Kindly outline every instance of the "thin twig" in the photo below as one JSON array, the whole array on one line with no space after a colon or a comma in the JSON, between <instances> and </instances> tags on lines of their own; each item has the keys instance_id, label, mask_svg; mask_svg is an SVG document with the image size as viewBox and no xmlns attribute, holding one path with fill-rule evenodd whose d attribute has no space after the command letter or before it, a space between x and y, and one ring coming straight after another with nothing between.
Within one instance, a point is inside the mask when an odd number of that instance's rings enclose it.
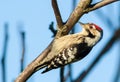
<instances>
[{"instance_id":1,"label":"thin twig","mask_svg":"<svg viewBox=\"0 0 120 82\"><path fill-rule=\"evenodd\" d=\"M118 29L110 40L105 46L98 56L97 56L90 66L84 71L83 71L81 75L80 73L80 76L73 82L82 82L85 78L97 64L100 60L105 54L107 52L111 49L112 46L115 42L116 41L119 39L120 39L120 29Z\"/></svg>"},{"instance_id":2,"label":"thin twig","mask_svg":"<svg viewBox=\"0 0 120 82\"><path fill-rule=\"evenodd\" d=\"M61 67L60 70L60 82L64 82L64 67Z\"/></svg>"},{"instance_id":3,"label":"thin twig","mask_svg":"<svg viewBox=\"0 0 120 82\"><path fill-rule=\"evenodd\" d=\"M70 64L69 67L69 72L70 82L73 82L73 79L72 74L73 76L72 71L72 64Z\"/></svg>"},{"instance_id":4,"label":"thin twig","mask_svg":"<svg viewBox=\"0 0 120 82\"><path fill-rule=\"evenodd\" d=\"M120 0L103 0L101 1L96 3L89 6L84 12L89 12L95 10L104 6L112 3L118 1L120 1Z\"/></svg>"},{"instance_id":5,"label":"thin twig","mask_svg":"<svg viewBox=\"0 0 120 82\"><path fill-rule=\"evenodd\" d=\"M70 76L70 71L69 69L67 73L64 77L64 81L66 82L67 80Z\"/></svg>"},{"instance_id":6,"label":"thin twig","mask_svg":"<svg viewBox=\"0 0 120 82\"><path fill-rule=\"evenodd\" d=\"M55 37L57 32L58 31L54 29L54 22L51 22L51 24L49 26L50 31L54 34L53 35L52 37Z\"/></svg>"},{"instance_id":7,"label":"thin twig","mask_svg":"<svg viewBox=\"0 0 120 82\"><path fill-rule=\"evenodd\" d=\"M6 82L6 55L8 42L8 23L5 23L5 27L4 25L5 29L5 35L4 44L2 58L1 62L2 64L2 76L3 82Z\"/></svg>"},{"instance_id":8,"label":"thin twig","mask_svg":"<svg viewBox=\"0 0 120 82\"><path fill-rule=\"evenodd\" d=\"M21 32L22 45L22 51L21 64L21 73L23 71L24 67L24 63L25 51L25 32Z\"/></svg>"},{"instance_id":9,"label":"thin twig","mask_svg":"<svg viewBox=\"0 0 120 82\"><path fill-rule=\"evenodd\" d=\"M57 2L56 0L52 0L52 5L56 19L58 27L60 28L63 24L63 23L60 13Z\"/></svg>"}]
</instances>

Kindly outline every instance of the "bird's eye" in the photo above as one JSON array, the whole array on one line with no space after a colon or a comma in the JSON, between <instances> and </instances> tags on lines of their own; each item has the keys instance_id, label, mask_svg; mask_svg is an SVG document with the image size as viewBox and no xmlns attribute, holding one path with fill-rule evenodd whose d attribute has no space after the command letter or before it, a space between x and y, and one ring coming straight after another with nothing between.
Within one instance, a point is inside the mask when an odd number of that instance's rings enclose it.
<instances>
[{"instance_id":1,"label":"bird's eye","mask_svg":"<svg viewBox=\"0 0 120 82\"><path fill-rule=\"evenodd\" d=\"M94 27L90 25L90 29L92 29Z\"/></svg>"}]
</instances>

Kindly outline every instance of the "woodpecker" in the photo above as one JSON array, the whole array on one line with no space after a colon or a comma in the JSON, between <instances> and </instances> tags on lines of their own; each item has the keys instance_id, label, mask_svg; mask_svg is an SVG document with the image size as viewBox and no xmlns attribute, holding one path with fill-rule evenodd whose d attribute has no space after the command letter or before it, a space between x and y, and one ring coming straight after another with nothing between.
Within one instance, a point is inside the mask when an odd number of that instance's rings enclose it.
<instances>
[{"instance_id":1,"label":"woodpecker","mask_svg":"<svg viewBox=\"0 0 120 82\"><path fill-rule=\"evenodd\" d=\"M73 34L70 34L54 40L52 48L50 52L39 65L35 68L40 69L47 67L46 68L42 73L44 73L50 71L50 70L58 68L66 65L77 61L82 59L83 58L92 50L93 46L95 46L101 39L103 35L103 30L97 25L93 23L85 23L85 24L81 22L79 22L82 27L82 32Z\"/></svg>"}]
</instances>

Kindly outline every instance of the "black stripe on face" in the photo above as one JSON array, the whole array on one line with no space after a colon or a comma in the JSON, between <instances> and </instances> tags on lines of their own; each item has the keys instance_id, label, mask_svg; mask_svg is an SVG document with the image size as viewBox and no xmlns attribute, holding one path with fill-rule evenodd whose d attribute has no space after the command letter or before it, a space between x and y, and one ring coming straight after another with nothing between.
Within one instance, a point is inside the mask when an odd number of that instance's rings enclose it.
<instances>
[{"instance_id":1,"label":"black stripe on face","mask_svg":"<svg viewBox=\"0 0 120 82\"><path fill-rule=\"evenodd\" d=\"M88 29L87 31L88 33L87 37L94 38L95 38L95 34L94 36Z\"/></svg>"}]
</instances>

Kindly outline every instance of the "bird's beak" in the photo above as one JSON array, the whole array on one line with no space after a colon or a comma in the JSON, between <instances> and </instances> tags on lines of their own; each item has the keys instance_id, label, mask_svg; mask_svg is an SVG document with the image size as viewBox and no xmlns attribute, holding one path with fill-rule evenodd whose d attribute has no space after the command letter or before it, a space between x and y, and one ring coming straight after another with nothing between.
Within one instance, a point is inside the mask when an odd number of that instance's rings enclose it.
<instances>
[{"instance_id":1,"label":"bird's beak","mask_svg":"<svg viewBox=\"0 0 120 82\"><path fill-rule=\"evenodd\" d=\"M81 25L83 25L85 24L79 21L80 26Z\"/></svg>"},{"instance_id":2,"label":"bird's beak","mask_svg":"<svg viewBox=\"0 0 120 82\"><path fill-rule=\"evenodd\" d=\"M81 22L77 22L82 26L83 29L85 24Z\"/></svg>"}]
</instances>

